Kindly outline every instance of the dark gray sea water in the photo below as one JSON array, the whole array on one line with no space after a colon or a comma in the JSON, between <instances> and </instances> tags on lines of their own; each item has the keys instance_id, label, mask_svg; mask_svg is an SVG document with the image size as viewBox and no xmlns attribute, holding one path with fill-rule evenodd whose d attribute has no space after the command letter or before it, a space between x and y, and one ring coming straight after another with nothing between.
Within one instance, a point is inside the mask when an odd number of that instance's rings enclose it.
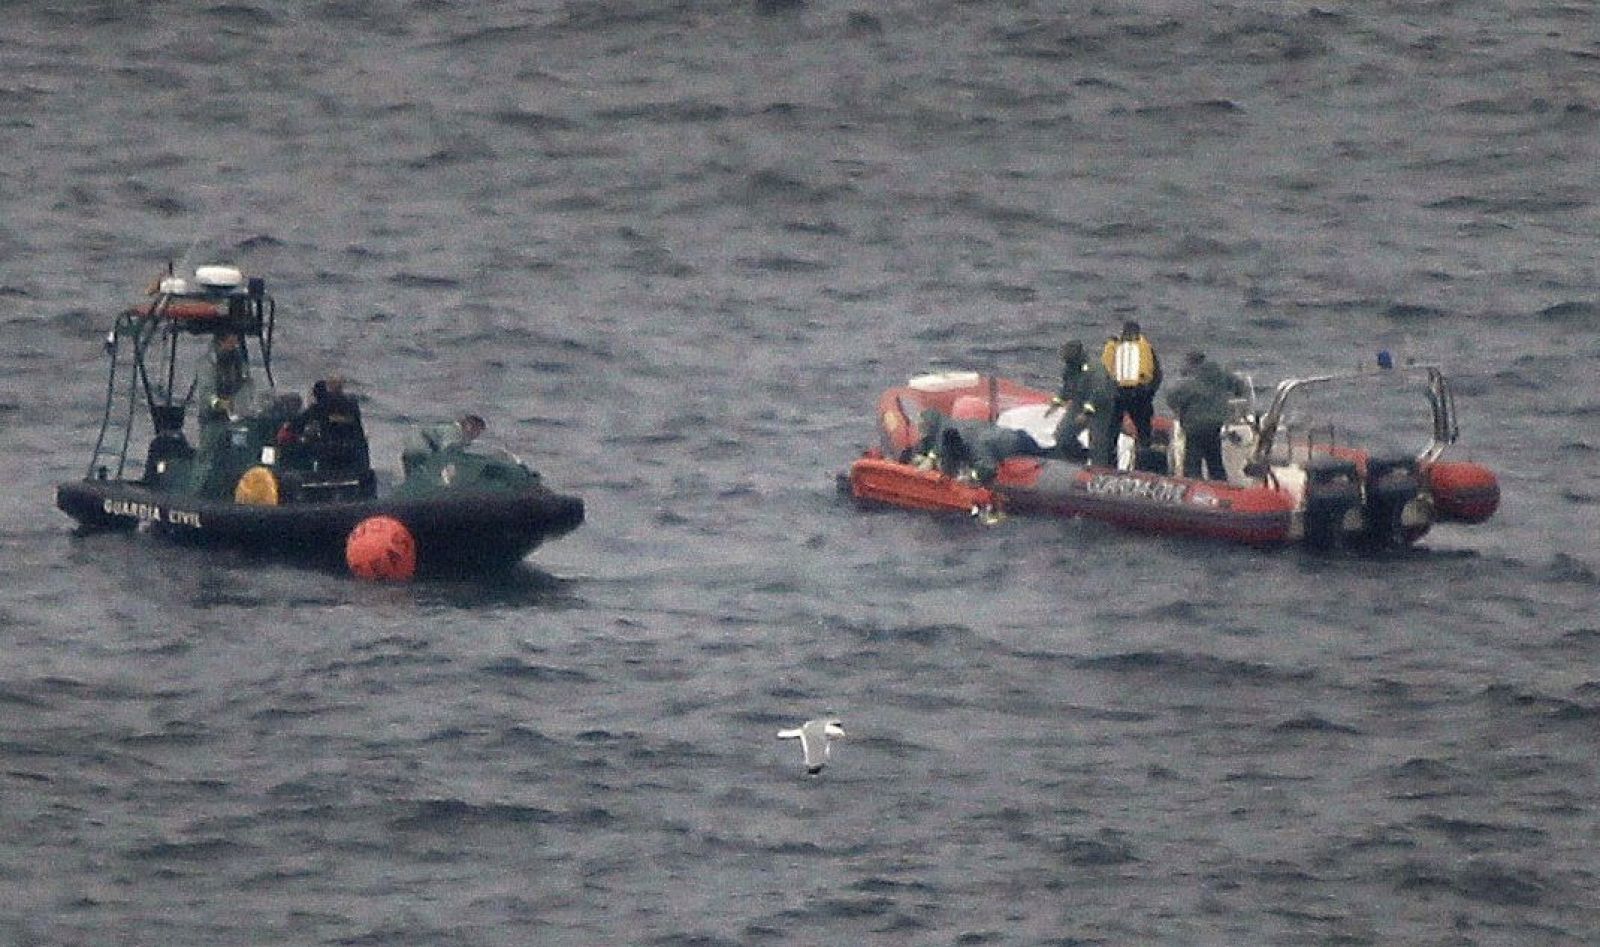
<instances>
[{"instance_id":1,"label":"dark gray sea water","mask_svg":"<svg viewBox=\"0 0 1600 947\"><path fill-rule=\"evenodd\" d=\"M1600 474L1600 12L1591 0L1408 0L1380 3L731 0L82 2L13 0L0 28L0 944L33 945L1593 944L1600 941ZM1506 500L1490 526L1437 529L1415 553L1373 562L1134 536L1091 524L1009 520L996 527L856 508L836 495L832 477L871 440L876 392L928 368L973 367L1047 382L1063 338L1095 339L1136 317L1170 359L1199 345L1262 382L1370 361L1377 348L1441 363L1457 378L1465 455L1498 470ZM104 330L167 262L223 259L266 277L279 302L278 378L297 390L336 367L354 379L385 469L410 425L472 407L553 483L587 499L589 522L505 580L388 586L125 536L77 537L51 503L54 483L83 475L102 405ZM775 731L831 709L851 733L816 779Z\"/></svg>"}]
</instances>

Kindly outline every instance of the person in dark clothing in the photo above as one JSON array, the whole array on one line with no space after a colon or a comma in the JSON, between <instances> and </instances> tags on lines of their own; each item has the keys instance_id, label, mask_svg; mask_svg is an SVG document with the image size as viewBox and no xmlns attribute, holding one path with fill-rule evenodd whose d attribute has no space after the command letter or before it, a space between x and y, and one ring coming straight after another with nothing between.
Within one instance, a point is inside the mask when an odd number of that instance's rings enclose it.
<instances>
[{"instance_id":1,"label":"person in dark clothing","mask_svg":"<svg viewBox=\"0 0 1600 947\"><path fill-rule=\"evenodd\" d=\"M946 475L987 484L998 474L1000 465L1008 458L1014 456L1039 456L1045 453L1031 435L1023 431L1001 427L984 421L954 419L932 408L923 411L918 422L921 437L915 452L924 465L935 466Z\"/></svg>"},{"instance_id":2,"label":"person in dark clothing","mask_svg":"<svg viewBox=\"0 0 1600 947\"><path fill-rule=\"evenodd\" d=\"M1118 429L1120 415L1114 413L1117 391L1115 383L1100 362L1087 360L1082 342L1074 340L1063 344L1061 351L1063 365L1061 386L1051 404L1064 413L1056 432L1058 452L1069 459L1084 460L1078 436L1085 430L1089 432L1088 459L1090 463L1115 467Z\"/></svg>"},{"instance_id":3,"label":"person in dark clothing","mask_svg":"<svg viewBox=\"0 0 1600 947\"><path fill-rule=\"evenodd\" d=\"M299 425L301 437L308 439L324 439L334 441L364 440L365 436L358 401L344 392L343 378L335 375L313 384L311 404L301 416Z\"/></svg>"},{"instance_id":4,"label":"person in dark clothing","mask_svg":"<svg viewBox=\"0 0 1600 947\"><path fill-rule=\"evenodd\" d=\"M1138 449L1151 446L1154 398L1162 383L1162 371L1159 358L1137 322L1131 320L1124 323L1121 333L1108 339L1103 348L1101 363L1117 385L1114 409L1115 423L1119 427L1125 414L1134 424Z\"/></svg>"},{"instance_id":5,"label":"person in dark clothing","mask_svg":"<svg viewBox=\"0 0 1600 947\"><path fill-rule=\"evenodd\" d=\"M1201 351L1192 351L1187 354L1180 383L1168 392L1167 401L1177 415L1184 437L1183 476L1193 478L1200 478L1203 465L1210 480L1225 480L1227 476L1222 458L1221 429L1230 419L1230 399L1249 395L1248 387L1242 379L1208 360Z\"/></svg>"},{"instance_id":6,"label":"person in dark clothing","mask_svg":"<svg viewBox=\"0 0 1600 947\"><path fill-rule=\"evenodd\" d=\"M368 464L367 443L359 406L355 398L345 393L342 377L335 375L313 384L311 404L288 427L293 439L305 444L318 446L318 454L329 463L364 467Z\"/></svg>"}]
</instances>

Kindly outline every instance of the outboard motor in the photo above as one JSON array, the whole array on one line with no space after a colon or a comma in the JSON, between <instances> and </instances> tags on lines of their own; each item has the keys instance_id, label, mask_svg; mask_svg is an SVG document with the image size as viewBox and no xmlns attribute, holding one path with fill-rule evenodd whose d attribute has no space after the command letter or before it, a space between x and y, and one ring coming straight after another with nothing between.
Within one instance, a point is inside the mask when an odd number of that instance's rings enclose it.
<instances>
[{"instance_id":1,"label":"outboard motor","mask_svg":"<svg viewBox=\"0 0 1600 947\"><path fill-rule=\"evenodd\" d=\"M1363 508L1362 486L1356 464L1352 460L1324 455L1315 455L1307 462L1304 501L1304 519L1306 539L1310 545L1323 548L1337 547L1344 536L1356 534L1364 529L1367 521Z\"/></svg>"},{"instance_id":2,"label":"outboard motor","mask_svg":"<svg viewBox=\"0 0 1600 947\"><path fill-rule=\"evenodd\" d=\"M1363 508L1366 521L1363 538L1376 546L1401 546L1420 536L1431 526L1434 517L1431 501L1423 490L1417 460L1408 455L1372 455L1367 458Z\"/></svg>"}]
</instances>

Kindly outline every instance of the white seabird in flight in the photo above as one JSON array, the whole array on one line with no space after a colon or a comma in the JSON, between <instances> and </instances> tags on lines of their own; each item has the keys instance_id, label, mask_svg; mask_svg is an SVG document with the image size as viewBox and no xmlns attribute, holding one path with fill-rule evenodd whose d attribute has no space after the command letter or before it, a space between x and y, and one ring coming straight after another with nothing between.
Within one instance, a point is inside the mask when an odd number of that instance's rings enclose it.
<instances>
[{"instance_id":1,"label":"white seabird in flight","mask_svg":"<svg viewBox=\"0 0 1600 947\"><path fill-rule=\"evenodd\" d=\"M811 776L819 773L830 758L830 738L844 738L846 734L839 720L834 718L818 718L806 722L798 728L778 731L777 736L782 739L800 739L807 771Z\"/></svg>"}]
</instances>

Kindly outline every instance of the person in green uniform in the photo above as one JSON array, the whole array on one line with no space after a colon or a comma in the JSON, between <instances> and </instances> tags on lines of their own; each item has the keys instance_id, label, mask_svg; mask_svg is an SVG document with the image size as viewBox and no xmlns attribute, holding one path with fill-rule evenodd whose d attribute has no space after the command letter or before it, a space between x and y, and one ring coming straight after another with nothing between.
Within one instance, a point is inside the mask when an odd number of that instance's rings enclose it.
<instances>
[{"instance_id":1,"label":"person in green uniform","mask_svg":"<svg viewBox=\"0 0 1600 947\"><path fill-rule=\"evenodd\" d=\"M409 436L402 450L402 466L405 473L409 476L415 468L432 455L443 451L465 449L485 430L486 425L482 418L474 414L466 414L454 421L424 427Z\"/></svg>"},{"instance_id":2,"label":"person in green uniform","mask_svg":"<svg viewBox=\"0 0 1600 947\"><path fill-rule=\"evenodd\" d=\"M1248 387L1242 379L1206 358L1204 352L1192 351L1187 354L1180 382L1168 391L1166 399L1179 419L1185 441L1183 472L1184 477L1199 478L1202 474L1202 463L1210 480L1224 480L1228 477L1224 468L1221 445L1221 429L1230 419L1230 399L1249 395Z\"/></svg>"},{"instance_id":3,"label":"person in green uniform","mask_svg":"<svg viewBox=\"0 0 1600 947\"><path fill-rule=\"evenodd\" d=\"M1062 382L1052 404L1064 414L1056 432L1058 449L1071 459L1084 459L1073 455L1079 444L1079 434L1086 429L1089 433L1088 461L1093 464L1115 467L1116 463L1117 437L1120 420L1115 411L1118 387L1100 361L1087 358L1081 341L1071 340L1061 346Z\"/></svg>"}]
</instances>

